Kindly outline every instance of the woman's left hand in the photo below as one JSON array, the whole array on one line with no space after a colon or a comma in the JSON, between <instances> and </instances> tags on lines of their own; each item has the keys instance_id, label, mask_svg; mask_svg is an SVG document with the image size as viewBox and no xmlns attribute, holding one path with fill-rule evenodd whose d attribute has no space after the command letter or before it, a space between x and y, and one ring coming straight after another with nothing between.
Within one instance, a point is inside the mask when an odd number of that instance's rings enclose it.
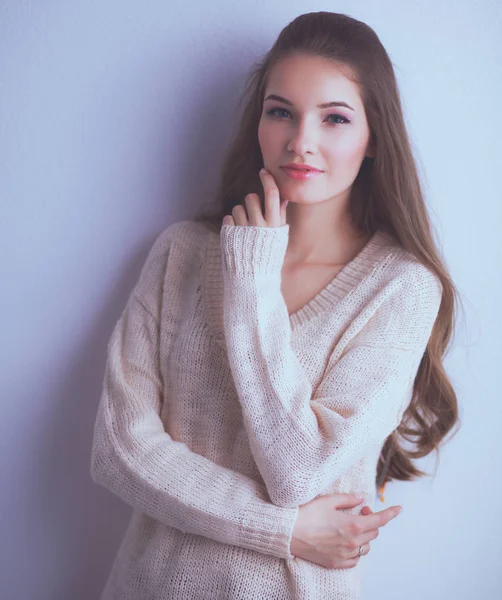
<instances>
[{"instance_id":1,"label":"woman's left hand","mask_svg":"<svg viewBox=\"0 0 502 600\"><path fill-rule=\"evenodd\" d=\"M281 202L279 190L272 174L263 169L259 173L263 185L265 197L265 215L262 214L260 199L259 195L255 193L248 194L245 198L245 207L240 204L235 206L232 210L232 215L227 215L223 218L222 225L230 225L268 227L280 227L286 224L286 207L289 200L284 200Z\"/></svg>"}]
</instances>

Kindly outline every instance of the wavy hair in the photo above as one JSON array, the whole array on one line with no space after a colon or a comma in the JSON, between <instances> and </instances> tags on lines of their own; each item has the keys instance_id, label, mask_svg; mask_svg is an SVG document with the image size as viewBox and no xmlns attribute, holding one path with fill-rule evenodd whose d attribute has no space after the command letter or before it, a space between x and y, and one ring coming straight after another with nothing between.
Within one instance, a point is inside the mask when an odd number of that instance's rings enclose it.
<instances>
[{"instance_id":1,"label":"wavy hair","mask_svg":"<svg viewBox=\"0 0 502 600\"><path fill-rule=\"evenodd\" d=\"M374 30L364 23L344 14L320 11L303 14L297 17L282 30L272 48L253 65L239 103L244 105L235 133L224 158L214 205L195 218L216 232L220 231L223 218L251 192L259 194L264 209L263 189L257 173L264 165L257 134L263 106L264 92L271 68L284 57L296 53L322 57L335 62L358 85L374 145L374 157L365 157L352 187L349 209L356 225L363 232L372 233L379 229L391 233L402 247L411 253L440 278L443 290L440 309L414 381L411 401L398 427L384 442L377 465L376 486L380 492L389 480L407 481L428 475L411 462L435 451L439 454L439 447L453 427L460 424L456 394L444 368L443 359L450 345L458 303L461 299L436 245L421 184L404 121L400 96L392 62ZM401 441L409 442L408 447L402 446Z\"/></svg>"}]
</instances>

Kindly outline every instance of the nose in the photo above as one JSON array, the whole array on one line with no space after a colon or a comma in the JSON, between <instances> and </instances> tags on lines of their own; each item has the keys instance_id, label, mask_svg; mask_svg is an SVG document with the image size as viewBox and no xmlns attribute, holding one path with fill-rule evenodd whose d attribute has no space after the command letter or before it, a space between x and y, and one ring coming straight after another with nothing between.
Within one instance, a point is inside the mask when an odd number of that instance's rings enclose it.
<instances>
[{"instance_id":1,"label":"nose","mask_svg":"<svg viewBox=\"0 0 502 600\"><path fill-rule=\"evenodd\" d=\"M298 124L297 128L292 131L294 131L293 135L288 144L287 149L289 151L293 151L300 156L310 153L313 153L315 149L315 135L314 128L310 126L304 121Z\"/></svg>"}]
</instances>

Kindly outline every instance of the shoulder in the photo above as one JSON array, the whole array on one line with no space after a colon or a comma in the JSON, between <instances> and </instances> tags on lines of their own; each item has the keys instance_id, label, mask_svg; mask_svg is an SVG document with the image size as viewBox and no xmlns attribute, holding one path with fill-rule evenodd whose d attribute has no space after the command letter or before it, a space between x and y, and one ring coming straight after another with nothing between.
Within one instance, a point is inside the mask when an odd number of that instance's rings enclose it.
<instances>
[{"instance_id":1,"label":"shoulder","mask_svg":"<svg viewBox=\"0 0 502 600\"><path fill-rule=\"evenodd\" d=\"M183 278L183 273L189 272L191 268L199 264L202 258L209 230L204 224L188 220L184 220L173 223L161 231L156 238L148 253L147 257L142 268L137 287L137 291L148 290L153 290L161 284L169 273L172 281Z\"/></svg>"},{"instance_id":2,"label":"shoulder","mask_svg":"<svg viewBox=\"0 0 502 600\"><path fill-rule=\"evenodd\" d=\"M359 315L360 319L358 323L363 325L357 337L359 343L387 346L391 345L406 349L413 349L421 346L430 333L440 308L442 297L442 284L435 272L420 261L410 252L406 251L402 246L394 246L381 264L381 267L369 277L365 291L364 306Z\"/></svg>"},{"instance_id":3,"label":"shoulder","mask_svg":"<svg viewBox=\"0 0 502 600\"><path fill-rule=\"evenodd\" d=\"M382 230L378 232L377 240L373 250L377 258L373 261L376 266L370 273L368 286L377 295L382 295L382 299L397 293L402 299L419 295L429 295L437 298L442 296L442 285L440 279L433 270L423 263L411 252L404 248L398 240L391 233Z\"/></svg>"},{"instance_id":4,"label":"shoulder","mask_svg":"<svg viewBox=\"0 0 502 600\"><path fill-rule=\"evenodd\" d=\"M435 272L416 258L411 252L401 248L395 255L395 259L389 267L389 271L388 276L393 285L399 292L399 296L404 300L408 299L412 306L419 305L425 308L429 305L433 311L439 306L442 297L443 289L441 281Z\"/></svg>"},{"instance_id":5,"label":"shoulder","mask_svg":"<svg viewBox=\"0 0 502 600\"><path fill-rule=\"evenodd\" d=\"M151 252L155 255L162 254L166 255L174 248L190 253L200 254L204 249L208 235L210 231L203 223L189 220L183 220L174 223L165 228L157 237L152 247Z\"/></svg>"}]
</instances>

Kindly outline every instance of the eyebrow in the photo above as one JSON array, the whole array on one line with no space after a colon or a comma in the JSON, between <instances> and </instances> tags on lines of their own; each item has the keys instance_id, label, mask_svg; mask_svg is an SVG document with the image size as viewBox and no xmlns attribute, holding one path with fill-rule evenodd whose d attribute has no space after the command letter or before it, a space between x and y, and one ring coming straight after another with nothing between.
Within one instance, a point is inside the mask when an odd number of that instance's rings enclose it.
<instances>
[{"instance_id":1,"label":"eyebrow","mask_svg":"<svg viewBox=\"0 0 502 600\"><path fill-rule=\"evenodd\" d=\"M324 103L317 105L317 107L322 109L331 107L342 106L354 111L354 108L342 101L334 101L330 102ZM274 94L269 94L264 100L274 100L282 102L290 106L294 106L292 102L278 95Z\"/></svg>"}]
</instances>

